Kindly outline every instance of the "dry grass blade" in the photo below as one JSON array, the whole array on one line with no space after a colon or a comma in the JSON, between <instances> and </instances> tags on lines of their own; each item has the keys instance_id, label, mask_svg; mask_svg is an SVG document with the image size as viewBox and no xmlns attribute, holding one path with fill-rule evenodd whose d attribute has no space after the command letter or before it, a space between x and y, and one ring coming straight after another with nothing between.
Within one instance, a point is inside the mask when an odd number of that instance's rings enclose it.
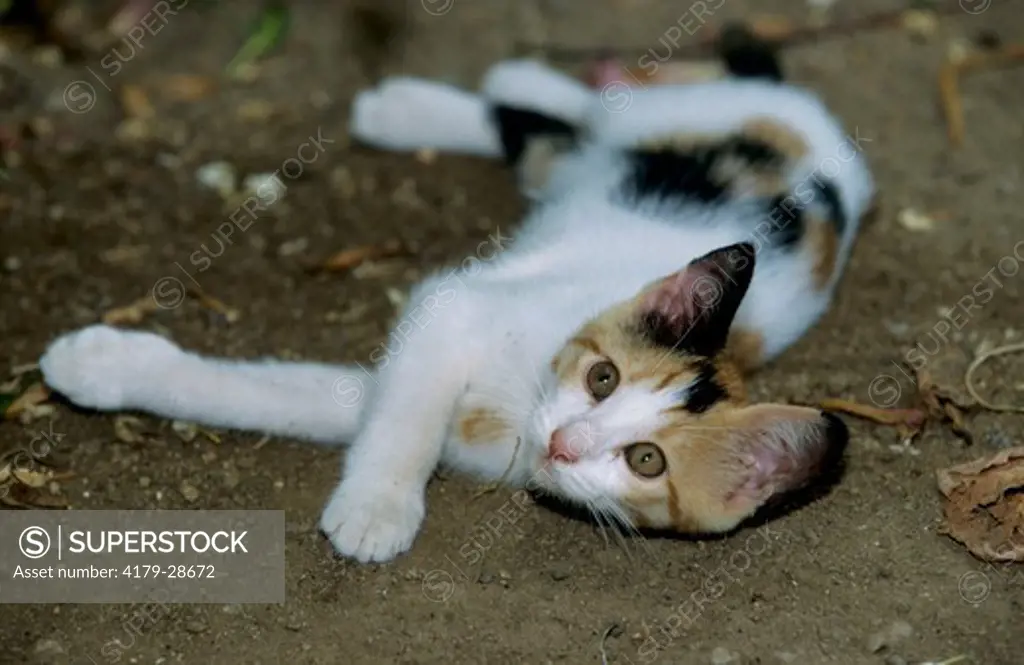
<instances>
[{"instance_id":1,"label":"dry grass blade","mask_svg":"<svg viewBox=\"0 0 1024 665\"><path fill-rule=\"evenodd\" d=\"M211 78L193 75L181 74L169 77L162 88L165 93L171 100L193 102L205 98L216 89L216 82Z\"/></svg>"},{"instance_id":2,"label":"dry grass blade","mask_svg":"<svg viewBox=\"0 0 1024 665\"><path fill-rule=\"evenodd\" d=\"M816 42L828 37L845 36L871 30L902 27L905 23L907 9L899 9L851 19L821 24L816 22L788 25L772 17L754 19L750 24L756 35L781 48ZM548 60L566 62L582 62L609 57L608 47L586 48L567 47L559 45L516 42L516 50L518 54L542 53ZM674 60L713 56L722 30L705 29L703 38L690 44L685 44L673 50L669 58ZM959 15L964 11L959 0L948 0L942 5L929 9L935 15ZM639 58L648 54L648 47L616 50L617 54L626 57Z\"/></svg>"},{"instance_id":3,"label":"dry grass blade","mask_svg":"<svg viewBox=\"0 0 1024 665\"><path fill-rule=\"evenodd\" d=\"M509 463L506 469L500 478L496 481L485 486L473 494L473 500L487 494L492 493L502 486L509 476L513 468L522 444L522 437L517 437L516 445Z\"/></svg>"},{"instance_id":4,"label":"dry grass blade","mask_svg":"<svg viewBox=\"0 0 1024 665\"><path fill-rule=\"evenodd\" d=\"M333 255L317 266L313 266L310 270L316 272L343 272L351 270L369 261L412 255L410 249L403 243L397 240L393 240L379 245L364 245L343 250Z\"/></svg>"},{"instance_id":5,"label":"dry grass blade","mask_svg":"<svg viewBox=\"0 0 1024 665\"><path fill-rule=\"evenodd\" d=\"M973 378L974 372L983 364L991 358L1012 353L1019 353L1024 352L1024 343L994 348L980 355L972 361L965 374L964 381L967 390L980 407L993 412L1001 412L1024 413L1024 406L1018 405L1007 405L993 404L981 396L977 390Z\"/></svg>"},{"instance_id":6,"label":"dry grass blade","mask_svg":"<svg viewBox=\"0 0 1024 665\"><path fill-rule=\"evenodd\" d=\"M16 399L8 406L4 413L4 418L9 420L17 418L24 412L28 411L41 404L47 401L51 395L51 391L41 382L36 382L31 385Z\"/></svg>"},{"instance_id":7,"label":"dry grass blade","mask_svg":"<svg viewBox=\"0 0 1024 665\"><path fill-rule=\"evenodd\" d=\"M827 399L820 402L820 408L829 411L836 411L884 425L891 426L904 425L917 428L923 427L927 419L927 413L919 409L900 409L882 408L851 401L839 399Z\"/></svg>"},{"instance_id":8,"label":"dry grass blade","mask_svg":"<svg viewBox=\"0 0 1024 665\"><path fill-rule=\"evenodd\" d=\"M130 118L152 118L155 114L155 110L147 94L143 88L137 85L127 84L120 89L120 100L122 108L126 116Z\"/></svg>"},{"instance_id":9,"label":"dry grass blade","mask_svg":"<svg viewBox=\"0 0 1024 665\"><path fill-rule=\"evenodd\" d=\"M129 325L141 323L148 315L160 309L156 300L151 294L143 297L139 298L128 305L112 309L103 314L102 319L103 323L114 326L121 325Z\"/></svg>"}]
</instances>

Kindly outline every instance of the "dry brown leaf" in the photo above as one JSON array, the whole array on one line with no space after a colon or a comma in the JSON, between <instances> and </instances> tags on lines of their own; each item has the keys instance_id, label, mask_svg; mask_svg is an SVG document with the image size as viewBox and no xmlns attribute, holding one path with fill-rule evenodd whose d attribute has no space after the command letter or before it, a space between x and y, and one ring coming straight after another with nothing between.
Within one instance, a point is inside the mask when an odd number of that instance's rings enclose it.
<instances>
[{"instance_id":1,"label":"dry brown leaf","mask_svg":"<svg viewBox=\"0 0 1024 665\"><path fill-rule=\"evenodd\" d=\"M100 257L103 262L113 264L120 264L131 263L139 261L149 252L149 246L138 246L118 245L101 253Z\"/></svg>"},{"instance_id":2,"label":"dry brown leaf","mask_svg":"<svg viewBox=\"0 0 1024 665\"><path fill-rule=\"evenodd\" d=\"M351 270L368 261L410 255L410 250L401 241L394 240L378 245L367 245L355 247L340 251L312 269L316 271L339 272Z\"/></svg>"},{"instance_id":3,"label":"dry brown leaf","mask_svg":"<svg viewBox=\"0 0 1024 665\"><path fill-rule=\"evenodd\" d=\"M103 322L109 325L117 326L115 325L137 324L143 321L147 315L159 310L160 308L156 299L151 294L138 299L130 304L125 306L112 309L105 313L102 317Z\"/></svg>"},{"instance_id":4,"label":"dry brown leaf","mask_svg":"<svg viewBox=\"0 0 1024 665\"><path fill-rule=\"evenodd\" d=\"M4 488L7 492L0 492L0 502L12 507L27 508L56 509L66 509L69 505L67 498L61 495L55 495L48 491L41 488L34 488L14 483Z\"/></svg>"},{"instance_id":5,"label":"dry brown leaf","mask_svg":"<svg viewBox=\"0 0 1024 665\"><path fill-rule=\"evenodd\" d=\"M40 488L46 486L50 479L48 474L41 472L23 468L13 469L12 474L16 481L29 487L36 488Z\"/></svg>"},{"instance_id":6,"label":"dry brown leaf","mask_svg":"<svg viewBox=\"0 0 1024 665\"><path fill-rule=\"evenodd\" d=\"M4 413L4 418L9 420L18 418L24 413L29 413L36 407L41 405L49 399L51 392L42 382L36 382L31 385L16 399L9 405Z\"/></svg>"},{"instance_id":7,"label":"dry brown leaf","mask_svg":"<svg viewBox=\"0 0 1024 665\"><path fill-rule=\"evenodd\" d=\"M966 402L951 389L940 385L932 379L931 374L926 370L915 370L919 396L922 402L927 409L929 417L943 423L947 423L955 434L961 437L969 444L973 442L973 436L967 427L963 417L974 409L975 405Z\"/></svg>"},{"instance_id":8,"label":"dry brown leaf","mask_svg":"<svg viewBox=\"0 0 1024 665\"><path fill-rule=\"evenodd\" d=\"M126 115L130 118L149 118L156 114L145 90L139 86L131 84L127 84L122 87L120 93L121 103Z\"/></svg>"},{"instance_id":9,"label":"dry brown leaf","mask_svg":"<svg viewBox=\"0 0 1024 665\"><path fill-rule=\"evenodd\" d=\"M208 96L216 87L215 81L207 77L184 74L170 76L161 88L172 100L194 102Z\"/></svg>"},{"instance_id":10,"label":"dry brown leaf","mask_svg":"<svg viewBox=\"0 0 1024 665\"><path fill-rule=\"evenodd\" d=\"M909 442L916 438L923 430L927 422L928 414L920 409L903 409L883 408L852 401L837 399L825 399L818 405L825 410L839 412L888 426L896 427L902 441Z\"/></svg>"},{"instance_id":11,"label":"dry brown leaf","mask_svg":"<svg viewBox=\"0 0 1024 665\"><path fill-rule=\"evenodd\" d=\"M979 459L938 471L937 478L939 489L946 499L944 507L944 522L941 531L962 544L975 556L985 561L1000 562L1024 562L1024 463L1024 446L1001 451L990 457Z\"/></svg>"}]
</instances>

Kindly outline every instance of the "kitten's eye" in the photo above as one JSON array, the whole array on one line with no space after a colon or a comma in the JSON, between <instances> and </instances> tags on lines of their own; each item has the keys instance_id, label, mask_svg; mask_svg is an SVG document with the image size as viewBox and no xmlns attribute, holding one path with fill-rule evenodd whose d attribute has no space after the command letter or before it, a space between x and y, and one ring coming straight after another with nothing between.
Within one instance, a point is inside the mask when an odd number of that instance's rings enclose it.
<instances>
[{"instance_id":1,"label":"kitten's eye","mask_svg":"<svg viewBox=\"0 0 1024 665\"><path fill-rule=\"evenodd\" d=\"M663 451L656 445L649 442L641 442L630 445L625 451L625 459L631 470L635 473L646 478L653 478L659 476L665 472L667 466Z\"/></svg>"},{"instance_id":2,"label":"kitten's eye","mask_svg":"<svg viewBox=\"0 0 1024 665\"><path fill-rule=\"evenodd\" d=\"M619 373L614 364L608 361L601 361L592 366L588 371L586 378L587 387L592 396L599 401L603 400L612 394L619 384Z\"/></svg>"}]
</instances>

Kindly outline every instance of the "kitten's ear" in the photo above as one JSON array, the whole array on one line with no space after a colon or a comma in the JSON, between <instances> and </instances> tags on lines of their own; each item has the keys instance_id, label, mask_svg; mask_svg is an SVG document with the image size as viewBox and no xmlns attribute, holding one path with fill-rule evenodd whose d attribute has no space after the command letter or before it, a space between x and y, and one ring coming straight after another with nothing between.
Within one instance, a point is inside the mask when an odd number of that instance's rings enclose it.
<instances>
[{"instance_id":1,"label":"kitten's ear","mask_svg":"<svg viewBox=\"0 0 1024 665\"><path fill-rule=\"evenodd\" d=\"M695 504L702 508L700 515L693 515L701 528L711 531L728 531L753 514L772 498L803 487L821 474L838 468L848 441L848 429L840 418L813 408L772 404L762 404L741 408L728 415L724 423L724 436L698 445L699 455L690 470L703 495Z\"/></svg>"},{"instance_id":2,"label":"kitten's ear","mask_svg":"<svg viewBox=\"0 0 1024 665\"><path fill-rule=\"evenodd\" d=\"M753 244L740 243L717 249L693 261L683 269L651 284L638 296L641 333L655 344L695 355L711 357L724 348L731 325L753 277L755 262Z\"/></svg>"}]
</instances>

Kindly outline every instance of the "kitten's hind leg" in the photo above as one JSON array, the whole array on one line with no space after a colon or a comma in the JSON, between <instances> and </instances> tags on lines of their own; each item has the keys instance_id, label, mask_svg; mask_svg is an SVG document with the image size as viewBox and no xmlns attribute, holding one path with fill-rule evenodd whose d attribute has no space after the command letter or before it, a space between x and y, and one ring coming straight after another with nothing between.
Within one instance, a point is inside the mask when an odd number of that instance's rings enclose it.
<instances>
[{"instance_id":1,"label":"kitten's hind leg","mask_svg":"<svg viewBox=\"0 0 1024 665\"><path fill-rule=\"evenodd\" d=\"M582 138L584 120L596 97L595 93L582 83L537 61L529 60L508 60L493 66L485 75L481 93L492 106L491 115L497 129L506 163L516 171L521 191L530 198L543 198L554 170L565 155L575 150Z\"/></svg>"},{"instance_id":2,"label":"kitten's hind leg","mask_svg":"<svg viewBox=\"0 0 1024 665\"><path fill-rule=\"evenodd\" d=\"M46 384L79 406L104 411L138 410L166 418L185 420L212 426L290 436L325 443L343 443L351 441L357 433L361 414L374 380L356 367L270 361L251 362L206 358L187 352L159 335L96 325L63 336L51 344L39 362Z\"/></svg>"},{"instance_id":3,"label":"kitten's hind leg","mask_svg":"<svg viewBox=\"0 0 1024 665\"><path fill-rule=\"evenodd\" d=\"M502 154L501 145L490 118L487 103L479 96L443 83L408 77L397 77L384 80L378 87L358 93L353 103L350 122L350 133L357 139L367 144L384 149L403 152L424 149L434 149L444 152L499 158Z\"/></svg>"}]
</instances>

